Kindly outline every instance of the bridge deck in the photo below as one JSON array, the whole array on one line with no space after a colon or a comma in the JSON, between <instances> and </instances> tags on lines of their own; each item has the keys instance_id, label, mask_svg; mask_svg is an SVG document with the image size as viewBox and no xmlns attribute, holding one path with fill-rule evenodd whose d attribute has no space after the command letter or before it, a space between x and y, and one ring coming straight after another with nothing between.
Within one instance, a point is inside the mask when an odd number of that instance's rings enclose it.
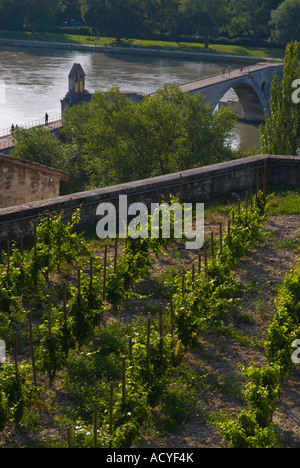
<instances>
[{"instance_id":1,"label":"bridge deck","mask_svg":"<svg viewBox=\"0 0 300 468\"><path fill-rule=\"evenodd\" d=\"M0 137L0 151L3 150L11 148L14 146L13 140L13 136L10 132L10 134ZM57 129L62 127L62 120L60 119L58 120L52 121L48 123L48 125L43 124L42 127L50 131L53 131Z\"/></svg>"},{"instance_id":2,"label":"bridge deck","mask_svg":"<svg viewBox=\"0 0 300 468\"><path fill-rule=\"evenodd\" d=\"M228 81L244 76L251 75L251 73L272 67L278 67L279 63L257 63L259 64L244 67L242 71L241 68L236 69L232 69L230 73L226 68L224 74L219 74L197 80L184 84L180 85L180 89L184 92L194 91L208 86L226 81Z\"/></svg>"}]
</instances>

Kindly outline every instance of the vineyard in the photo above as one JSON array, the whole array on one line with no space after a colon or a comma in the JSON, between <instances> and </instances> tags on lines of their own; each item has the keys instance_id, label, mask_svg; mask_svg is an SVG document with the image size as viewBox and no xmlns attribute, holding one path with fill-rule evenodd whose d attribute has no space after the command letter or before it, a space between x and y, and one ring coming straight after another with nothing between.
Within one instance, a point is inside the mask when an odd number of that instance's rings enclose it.
<instances>
[{"instance_id":1,"label":"vineyard","mask_svg":"<svg viewBox=\"0 0 300 468\"><path fill-rule=\"evenodd\" d=\"M184 240L139 238L99 240L91 233L80 234L75 230L80 218L80 209L71 214L69 223L62 222L62 213L50 214L34 223L32 244L10 242L1 252L0 281L0 337L6 344L6 363L0 365L0 447L51 447L97 448L173 445L182 432L187 443L189 426L196 432L211 427L212 446L251 448L268 448L282 445L282 434L274 420L285 383L296 370L292 360L292 343L300 337L300 267L294 258L299 244L290 239L292 254L291 265L282 274L282 284L272 292L277 301L269 307L270 313L255 336L246 334L247 326L254 326L254 318L245 309L248 300L256 298L259 286L256 280L244 281L240 269L257 245L276 244L277 248L287 248L284 238L280 246L265 227L274 198L257 190L255 195L246 193L244 200L220 202L219 209L208 213L206 220L205 244L201 251L185 251ZM231 354L240 362L239 375L222 374L227 345L244 349L244 355ZM217 412L209 411L213 401L218 399L220 408ZM218 373L213 371L213 363L217 363ZM219 403L230 400L230 407ZM207 223L211 215L213 228ZM255 360L257 350L260 362Z\"/></svg>"}]
</instances>

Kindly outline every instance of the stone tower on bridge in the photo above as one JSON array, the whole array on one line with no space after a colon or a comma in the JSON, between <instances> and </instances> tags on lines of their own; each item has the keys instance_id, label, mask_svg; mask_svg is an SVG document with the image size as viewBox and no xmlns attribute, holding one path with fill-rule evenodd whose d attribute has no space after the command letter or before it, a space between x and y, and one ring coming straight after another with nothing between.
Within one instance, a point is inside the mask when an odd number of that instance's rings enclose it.
<instances>
[{"instance_id":1,"label":"stone tower on bridge","mask_svg":"<svg viewBox=\"0 0 300 468\"><path fill-rule=\"evenodd\" d=\"M91 102L92 94L85 89L85 77L86 75L81 65L75 62L68 76L68 91L65 97L61 101L61 110L62 116L67 108L71 107L77 104L82 104L85 102Z\"/></svg>"}]
</instances>

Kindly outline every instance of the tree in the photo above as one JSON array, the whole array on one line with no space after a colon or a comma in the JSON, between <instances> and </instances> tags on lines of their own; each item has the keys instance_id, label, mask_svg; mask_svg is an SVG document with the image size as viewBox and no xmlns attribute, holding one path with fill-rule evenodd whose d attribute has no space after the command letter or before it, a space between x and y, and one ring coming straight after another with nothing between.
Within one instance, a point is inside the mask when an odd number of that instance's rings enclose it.
<instances>
[{"instance_id":1,"label":"tree","mask_svg":"<svg viewBox=\"0 0 300 468\"><path fill-rule=\"evenodd\" d=\"M30 28L33 35L37 30L41 31L45 30L50 27L55 25L57 16L64 11L64 6L61 0L26 0L23 15L24 13L24 21L26 25Z\"/></svg>"},{"instance_id":2,"label":"tree","mask_svg":"<svg viewBox=\"0 0 300 468\"><path fill-rule=\"evenodd\" d=\"M267 38L271 32L268 24L271 18L271 13L272 9L276 9L281 2L281 0L253 0L250 2L245 2L242 0L229 0L228 5L228 12L229 18L227 24L228 33L232 36L242 36L263 37Z\"/></svg>"},{"instance_id":3,"label":"tree","mask_svg":"<svg viewBox=\"0 0 300 468\"><path fill-rule=\"evenodd\" d=\"M27 130L22 128L17 128L14 132L14 136L15 146L11 154L13 157L20 158L36 162L40 164L52 167L58 167L58 162L60 158L61 146L60 142L52 135L50 131L46 130L41 126L39 126Z\"/></svg>"},{"instance_id":4,"label":"tree","mask_svg":"<svg viewBox=\"0 0 300 468\"><path fill-rule=\"evenodd\" d=\"M260 126L261 144L262 152L268 154L291 155L296 155L300 140L300 108L298 104L294 103L292 98L293 92L293 85L294 80L298 79L300 70L299 63L299 48L300 44L297 42L292 42L287 45L284 62L284 74L281 83L277 75L273 79L270 102L270 116L266 116L265 124Z\"/></svg>"},{"instance_id":5,"label":"tree","mask_svg":"<svg viewBox=\"0 0 300 468\"><path fill-rule=\"evenodd\" d=\"M120 41L122 37L134 37L142 31L142 10L137 0L82 0L81 7L82 16L86 24L92 27L94 33L112 36L117 38L117 41Z\"/></svg>"},{"instance_id":6,"label":"tree","mask_svg":"<svg viewBox=\"0 0 300 468\"><path fill-rule=\"evenodd\" d=\"M279 7L271 12L271 23L272 28L271 33L271 38L277 43L285 43L291 41L296 41L300 40L300 0L286 0L278 6Z\"/></svg>"},{"instance_id":7,"label":"tree","mask_svg":"<svg viewBox=\"0 0 300 468\"><path fill-rule=\"evenodd\" d=\"M0 0L0 27L5 28L9 28L18 29L22 27L24 20L24 8L25 10L27 0Z\"/></svg>"},{"instance_id":8,"label":"tree","mask_svg":"<svg viewBox=\"0 0 300 468\"><path fill-rule=\"evenodd\" d=\"M225 2L222 0L182 0L179 10L182 26L182 32L189 34L193 34L198 33L198 35L204 36L205 42L205 47L207 48L209 44L209 37L216 33L218 33L221 27L225 25L226 15Z\"/></svg>"},{"instance_id":9,"label":"tree","mask_svg":"<svg viewBox=\"0 0 300 468\"><path fill-rule=\"evenodd\" d=\"M176 84L159 90L155 96L145 97L140 106L134 103L121 94L116 87L107 92L96 92L90 104L70 108L64 115L64 134L76 146L83 161L84 170L89 180L86 187L93 188L131 181L182 170L232 158L232 152L229 148L227 140L235 123L235 116L227 109L213 113L211 107L203 102L200 95L191 96L182 92Z\"/></svg>"}]
</instances>

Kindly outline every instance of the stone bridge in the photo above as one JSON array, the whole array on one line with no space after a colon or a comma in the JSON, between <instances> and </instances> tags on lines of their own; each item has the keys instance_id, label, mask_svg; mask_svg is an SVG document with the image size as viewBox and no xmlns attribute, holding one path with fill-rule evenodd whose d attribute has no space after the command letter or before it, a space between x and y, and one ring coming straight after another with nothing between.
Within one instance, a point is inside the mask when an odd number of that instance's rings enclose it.
<instances>
[{"instance_id":1,"label":"stone bridge","mask_svg":"<svg viewBox=\"0 0 300 468\"><path fill-rule=\"evenodd\" d=\"M181 90L190 94L201 93L205 102L210 103L215 108L226 93L231 88L236 92L244 111L244 119L248 121L259 122L265 122L265 116L264 109L269 116L270 110L269 106L272 81L275 73L282 79L283 73L283 64L264 62L254 65L232 70L226 69L224 73L201 79L181 85L180 86Z\"/></svg>"}]
</instances>

